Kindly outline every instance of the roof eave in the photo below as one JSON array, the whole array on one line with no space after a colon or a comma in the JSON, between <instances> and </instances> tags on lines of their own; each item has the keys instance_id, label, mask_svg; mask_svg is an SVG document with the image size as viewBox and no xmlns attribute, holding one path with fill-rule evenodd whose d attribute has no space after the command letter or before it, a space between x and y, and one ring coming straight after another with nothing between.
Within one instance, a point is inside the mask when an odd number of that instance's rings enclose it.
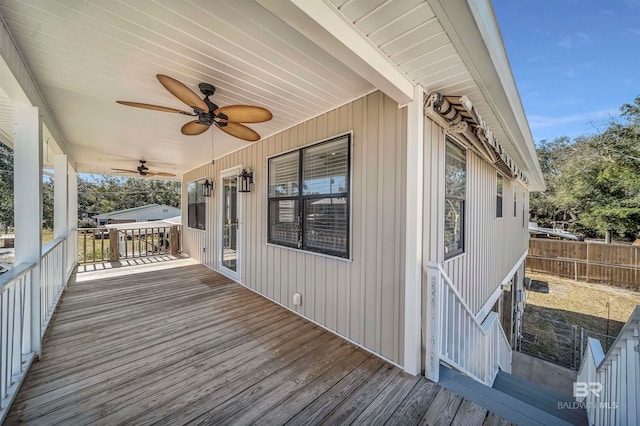
<instances>
[{"instance_id":1,"label":"roof eave","mask_svg":"<svg viewBox=\"0 0 640 426\"><path fill-rule=\"evenodd\" d=\"M511 143L521 162L521 166L527 173L530 180L529 189L533 191L541 191L546 188L538 160L532 135L511 69L490 0L465 1L427 0L477 84L483 96L511 141L502 141Z\"/></svg>"}]
</instances>

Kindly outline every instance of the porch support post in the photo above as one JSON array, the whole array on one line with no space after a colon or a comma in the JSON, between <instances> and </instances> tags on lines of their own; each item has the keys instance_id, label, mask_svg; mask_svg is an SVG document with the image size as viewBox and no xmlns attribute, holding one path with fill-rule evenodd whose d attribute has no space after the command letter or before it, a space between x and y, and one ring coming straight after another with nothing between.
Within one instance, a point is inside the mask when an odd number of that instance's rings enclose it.
<instances>
[{"instance_id":1,"label":"porch support post","mask_svg":"<svg viewBox=\"0 0 640 426\"><path fill-rule=\"evenodd\" d=\"M25 329L25 341L30 341L30 347L26 349L39 355L41 351L41 313L40 290L40 274L42 214L42 145L41 141L42 129L38 108L28 105L14 104L14 161L15 243L15 265L35 263L35 267L31 273L29 313L25 321L30 324Z\"/></svg>"},{"instance_id":2,"label":"porch support post","mask_svg":"<svg viewBox=\"0 0 640 426\"><path fill-rule=\"evenodd\" d=\"M119 261L119 231L116 229L109 229L109 250L110 248L109 261L111 262L115 262ZM126 244L126 238L125 240L125 246Z\"/></svg>"},{"instance_id":3,"label":"porch support post","mask_svg":"<svg viewBox=\"0 0 640 426\"><path fill-rule=\"evenodd\" d=\"M440 304L442 289L442 275L438 264L431 262L425 265L427 280L425 299L426 300L425 307L426 314L424 331L425 339L426 356L425 365L425 376L429 379L435 382L439 382L440 347L441 343L440 328L441 307Z\"/></svg>"},{"instance_id":4,"label":"porch support post","mask_svg":"<svg viewBox=\"0 0 640 426\"><path fill-rule=\"evenodd\" d=\"M67 235L69 223L68 218L69 209L68 208L68 161L66 155L56 155L54 161L54 167L55 171L54 178L54 238L64 237Z\"/></svg>"},{"instance_id":5,"label":"porch support post","mask_svg":"<svg viewBox=\"0 0 640 426\"><path fill-rule=\"evenodd\" d=\"M179 249L179 236L178 227L174 226L170 228L170 239L169 237L170 245L170 254L176 256L178 255Z\"/></svg>"},{"instance_id":6,"label":"porch support post","mask_svg":"<svg viewBox=\"0 0 640 426\"><path fill-rule=\"evenodd\" d=\"M405 241L406 247L405 272L404 370L410 374L417 375L421 373L422 367L421 327L422 319L422 247L423 225L423 188L424 160L423 156L424 146L424 92L422 87L418 85L414 87L414 99L408 104L407 125L407 156L406 231Z\"/></svg>"}]
</instances>

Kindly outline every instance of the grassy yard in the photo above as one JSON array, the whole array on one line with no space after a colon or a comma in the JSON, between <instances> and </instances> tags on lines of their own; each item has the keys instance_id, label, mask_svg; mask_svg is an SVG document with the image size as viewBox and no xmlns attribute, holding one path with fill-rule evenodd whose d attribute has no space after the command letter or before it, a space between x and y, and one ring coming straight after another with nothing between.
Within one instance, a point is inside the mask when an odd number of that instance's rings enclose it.
<instances>
[{"instance_id":1,"label":"grassy yard","mask_svg":"<svg viewBox=\"0 0 640 426\"><path fill-rule=\"evenodd\" d=\"M53 239L54 232L50 230L42 230L42 234L41 232L42 238L42 245L43 247L50 242L53 241L54 237Z\"/></svg>"},{"instance_id":2,"label":"grassy yard","mask_svg":"<svg viewBox=\"0 0 640 426\"><path fill-rule=\"evenodd\" d=\"M526 312L584 327L600 333L607 333L607 318L609 314L609 335L616 335L627 320L635 307L640 303L640 292L601 284L579 282L547 275L533 274L527 274L530 278L549 282L549 294L527 291L527 307Z\"/></svg>"}]
</instances>

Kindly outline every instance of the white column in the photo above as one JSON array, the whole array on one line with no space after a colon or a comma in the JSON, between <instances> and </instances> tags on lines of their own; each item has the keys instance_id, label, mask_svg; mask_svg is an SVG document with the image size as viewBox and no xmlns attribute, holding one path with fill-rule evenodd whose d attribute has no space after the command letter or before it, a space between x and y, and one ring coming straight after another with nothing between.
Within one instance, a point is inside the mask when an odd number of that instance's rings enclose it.
<instances>
[{"instance_id":1,"label":"white column","mask_svg":"<svg viewBox=\"0 0 640 426\"><path fill-rule=\"evenodd\" d=\"M42 220L42 127L37 107L17 104L14 107L14 161L15 239L15 265L32 263L36 265L31 274L30 303L30 314L27 319L30 323L26 333L30 333L31 351L39 354L41 350L40 283L41 236Z\"/></svg>"},{"instance_id":2,"label":"white column","mask_svg":"<svg viewBox=\"0 0 640 426\"><path fill-rule=\"evenodd\" d=\"M442 288L442 277L438 263L430 263L425 265L427 278L426 294L424 296L426 301L425 306L426 313L424 333L425 337L426 358L425 363L425 376L429 379L435 382L439 381L440 341L440 326L441 308L440 304Z\"/></svg>"},{"instance_id":3,"label":"white column","mask_svg":"<svg viewBox=\"0 0 640 426\"><path fill-rule=\"evenodd\" d=\"M54 167L55 171L54 178L54 238L58 238L66 236L69 224L68 217L69 212L68 205L68 161L66 155L56 155L54 161Z\"/></svg>"},{"instance_id":4,"label":"white column","mask_svg":"<svg viewBox=\"0 0 640 426\"><path fill-rule=\"evenodd\" d=\"M424 146L424 92L421 86L415 86L414 91L414 99L408 104L407 125L407 156L406 233L405 240L406 248L405 271L405 303L404 370L410 374L417 375L421 373L421 342L422 302L421 298L422 278L423 193L424 160L423 156Z\"/></svg>"}]
</instances>

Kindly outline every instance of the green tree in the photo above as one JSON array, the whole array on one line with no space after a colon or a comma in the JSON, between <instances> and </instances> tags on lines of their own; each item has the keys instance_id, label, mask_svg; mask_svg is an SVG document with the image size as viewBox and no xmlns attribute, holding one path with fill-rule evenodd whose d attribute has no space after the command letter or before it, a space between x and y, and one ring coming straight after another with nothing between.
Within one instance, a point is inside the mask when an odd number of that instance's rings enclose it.
<instances>
[{"instance_id":1,"label":"green tree","mask_svg":"<svg viewBox=\"0 0 640 426\"><path fill-rule=\"evenodd\" d=\"M542 223L560 220L571 222L571 228L588 236L601 237L609 232L625 240L632 240L640 237L640 96L631 104L626 104L621 107L621 120L612 120L604 131L594 135L581 137L571 141L566 138L559 138L550 143L543 141L538 149L541 166L548 186L546 193L532 195L531 201L532 217Z\"/></svg>"},{"instance_id":2,"label":"green tree","mask_svg":"<svg viewBox=\"0 0 640 426\"><path fill-rule=\"evenodd\" d=\"M566 137L562 137L549 141L545 140L541 141L537 149L538 157L543 174L547 187L546 192L536 192L531 194L530 200L531 220L535 221L544 226L551 227L554 222L571 222L576 220L575 214L561 199L558 193L562 178L562 167L568 160L572 154L572 143L570 139Z\"/></svg>"},{"instance_id":3,"label":"green tree","mask_svg":"<svg viewBox=\"0 0 640 426\"><path fill-rule=\"evenodd\" d=\"M42 224L43 229L53 230L54 226L54 183L51 178L45 177L43 180L43 226Z\"/></svg>"},{"instance_id":4,"label":"green tree","mask_svg":"<svg viewBox=\"0 0 640 426\"><path fill-rule=\"evenodd\" d=\"M13 195L14 177L14 169L13 171L14 158L13 151L2 143L0 143L0 228L4 231L6 231L14 226L14 199Z\"/></svg>"}]
</instances>

